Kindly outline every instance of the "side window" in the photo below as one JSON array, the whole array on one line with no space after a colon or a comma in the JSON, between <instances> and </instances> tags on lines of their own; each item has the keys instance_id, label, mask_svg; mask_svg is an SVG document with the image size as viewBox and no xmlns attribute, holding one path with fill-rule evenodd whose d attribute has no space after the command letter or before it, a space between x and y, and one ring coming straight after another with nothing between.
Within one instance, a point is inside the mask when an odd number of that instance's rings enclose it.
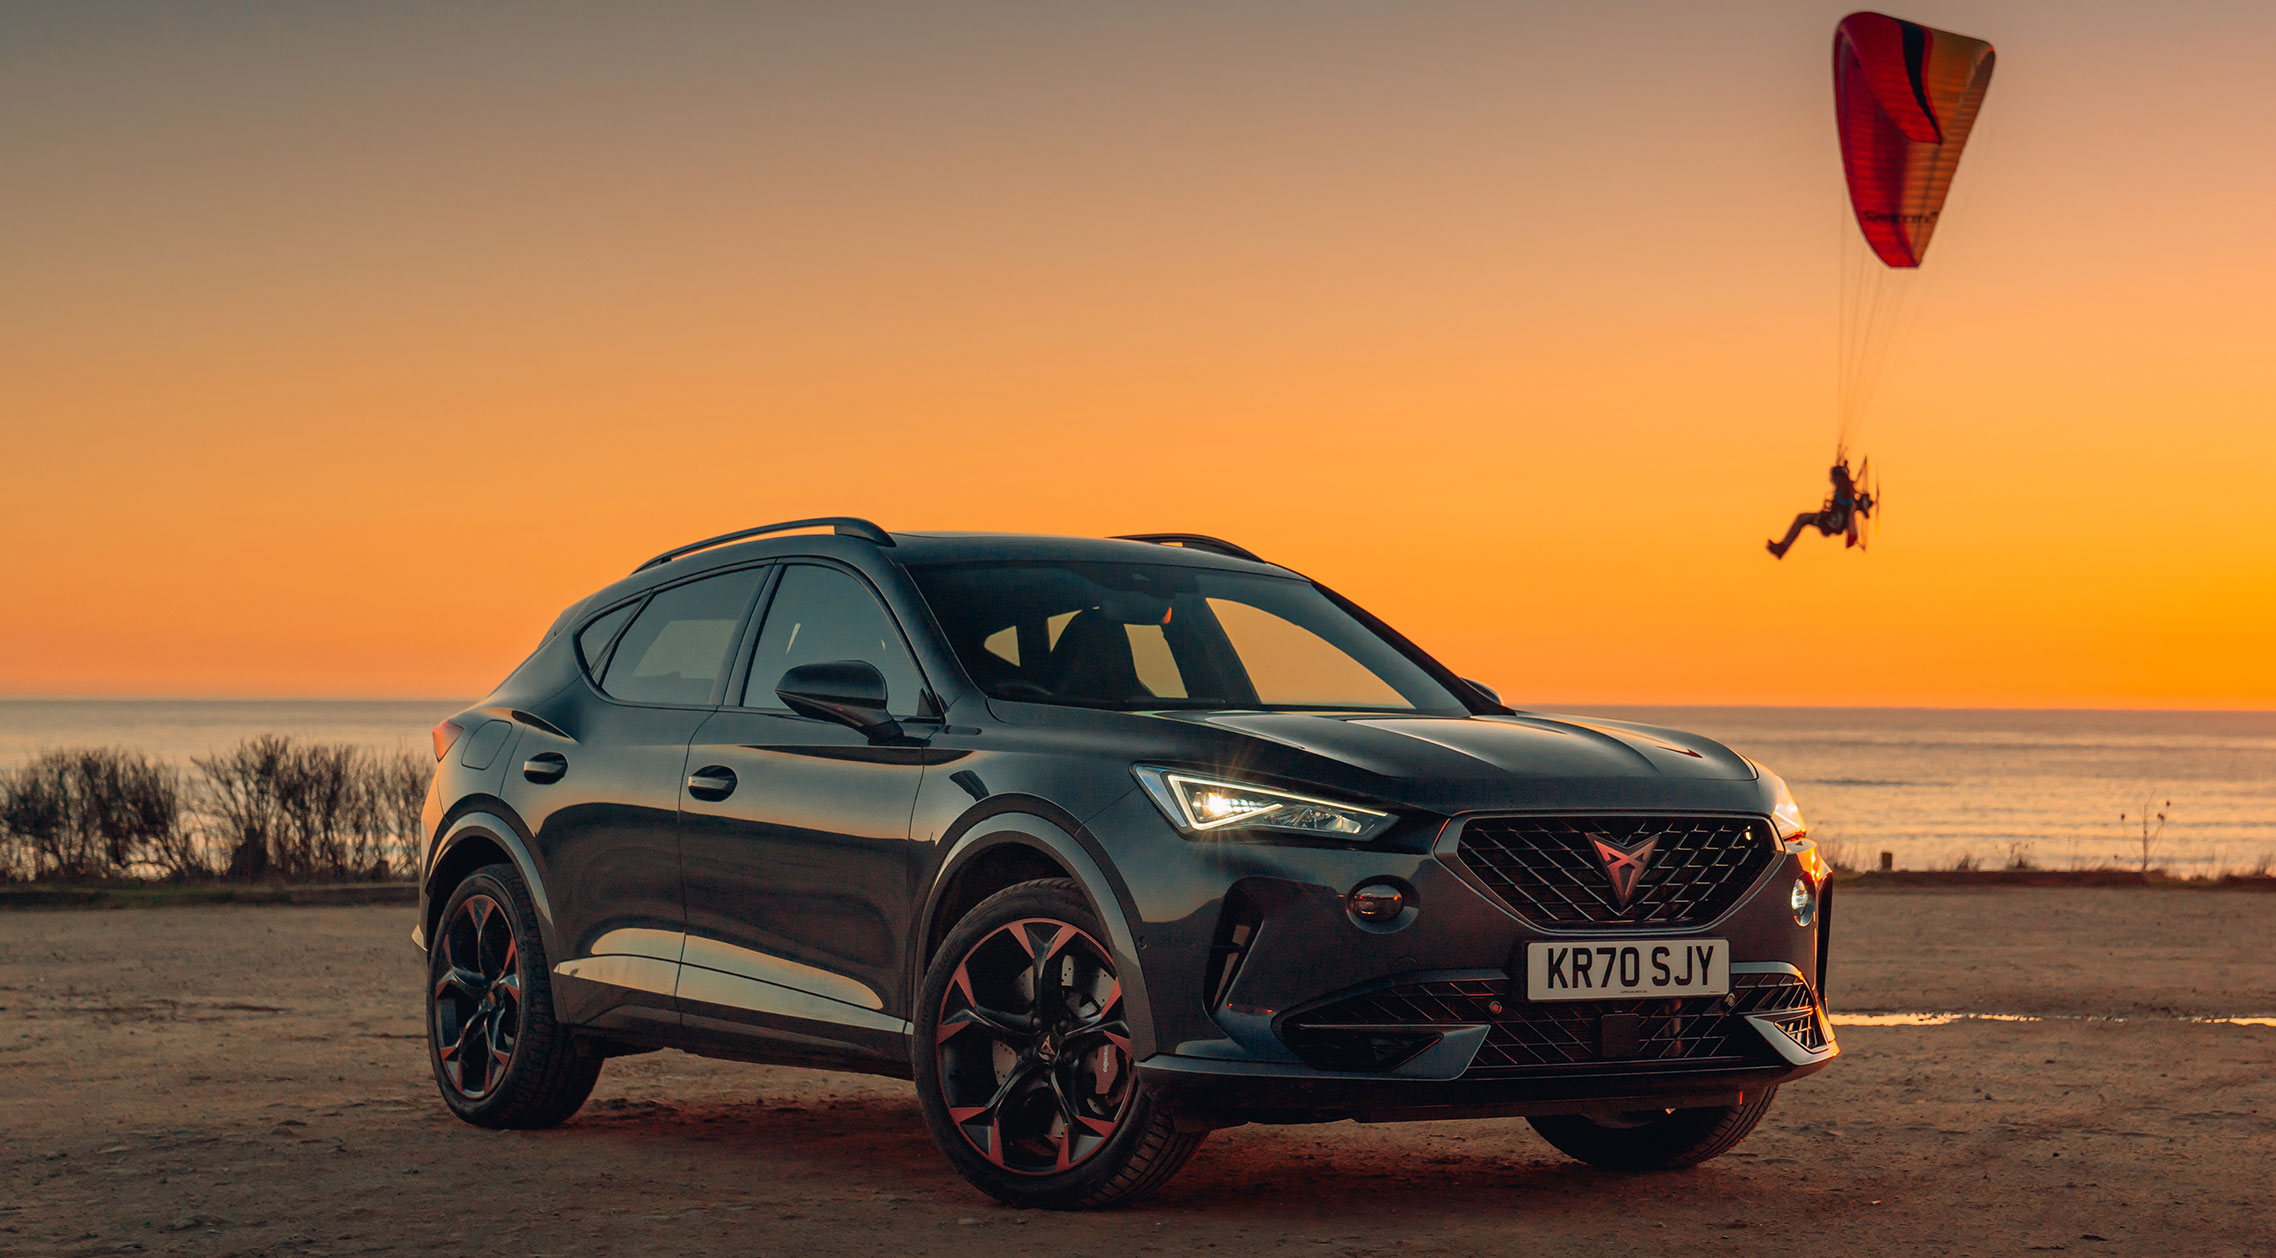
<instances>
[{"instance_id":1,"label":"side window","mask_svg":"<svg viewBox=\"0 0 2276 1258\"><path fill-rule=\"evenodd\" d=\"M627 629L608 660L602 690L625 702L698 705L709 703L717 684L727 671L732 644L745 616L763 569L747 569L726 573L666 589L653 596Z\"/></svg>"},{"instance_id":2,"label":"side window","mask_svg":"<svg viewBox=\"0 0 2276 1258\"><path fill-rule=\"evenodd\" d=\"M636 601L603 614L589 623L577 636L577 648L580 659L588 674L597 678L608 647L639 605Z\"/></svg>"},{"instance_id":3,"label":"side window","mask_svg":"<svg viewBox=\"0 0 2276 1258\"><path fill-rule=\"evenodd\" d=\"M888 709L896 716L916 715L923 683L896 624L864 582L840 569L800 564L787 567L771 601L755 652L743 700L743 706L779 710L782 705L773 693L785 672L799 664L859 659L879 669L888 685Z\"/></svg>"}]
</instances>

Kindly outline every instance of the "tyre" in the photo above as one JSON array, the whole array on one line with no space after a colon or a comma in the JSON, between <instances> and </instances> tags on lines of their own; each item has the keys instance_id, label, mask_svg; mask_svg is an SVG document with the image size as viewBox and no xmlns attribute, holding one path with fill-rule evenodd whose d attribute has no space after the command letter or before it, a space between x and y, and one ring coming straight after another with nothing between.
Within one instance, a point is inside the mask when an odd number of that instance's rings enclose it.
<instances>
[{"instance_id":1,"label":"tyre","mask_svg":"<svg viewBox=\"0 0 2276 1258\"><path fill-rule=\"evenodd\" d=\"M1100 923L1072 880L1021 883L984 900L952 929L927 972L918 1005L914 1069L921 1104L932 1138L960 1173L976 1187L1009 1205L1054 1209L1097 1208L1131 1202L1161 1185L1193 1154L1206 1133L1181 1132L1135 1077L1121 984Z\"/></svg>"},{"instance_id":2,"label":"tyre","mask_svg":"<svg viewBox=\"0 0 2276 1258\"><path fill-rule=\"evenodd\" d=\"M602 1059L584 1052L554 1019L548 968L533 903L515 867L500 862L474 871L455 888L443 907L429 952L428 1023L431 1062L442 1097L456 1115L472 1124L494 1128L541 1128L561 1123L579 1109L595 1086Z\"/></svg>"},{"instance_id":3,"label":"tyre","mask_svg":"<svg viewBox=\"0 0 2276 1258\"><path fill-rule=\"evenodd\" d=\"M1756 1127L1778 1092L1773 1085L1747 1095L1733 1106L1639 1112L1612 1120L1579 1115L1542 1116L1528 1119L1537 1132L1560 1151L1595 1166L1619 1171L1654 1171L1678 1169L1703 1163L1734 1148Z\"/></svg>"}]
</instances>

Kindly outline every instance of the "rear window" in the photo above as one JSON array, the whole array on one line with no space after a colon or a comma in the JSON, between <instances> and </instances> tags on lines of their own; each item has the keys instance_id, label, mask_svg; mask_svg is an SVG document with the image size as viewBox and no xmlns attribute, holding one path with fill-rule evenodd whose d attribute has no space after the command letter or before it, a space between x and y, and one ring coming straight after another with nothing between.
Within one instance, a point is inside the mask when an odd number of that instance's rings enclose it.
<instances>
[{"instance_id":1,"label":"rear window","mask_svg":"<svg viewBox=\"0 0 2276 1258\"><path fill-rule=\"evenodd\" d=\"M969 675L993 698L1076 706L1130 709L1341 710L1456 713L1467 709L1429 674L1306 580L1178 565L1048 562L914 565L909 569Z\"/></svg>"},{"instance_id":2,"label":"rear window","mask_svg":"<svg viewBox=\"0 0 2276 1258\"><path fill-rule=\"evenodd\" d=\"M605 613L590 622L578 635L576 641L580 661L590 675L597 677L606 657L608 648L639 606L637 600Z\"/></svg>"},{"instance_id":3,"label":"rear window","mask_svg":"<svg viewBox=\"0 0 2276 1258\"><path fill-rule=\"evenodd\" d=\"M684 705L709 704L728 668L730 651L756 592L761 569L743 569L675 586L655 594L632 622L608 658L601 688L610 696L627 702Z\"/></svg>"}]
</instances>

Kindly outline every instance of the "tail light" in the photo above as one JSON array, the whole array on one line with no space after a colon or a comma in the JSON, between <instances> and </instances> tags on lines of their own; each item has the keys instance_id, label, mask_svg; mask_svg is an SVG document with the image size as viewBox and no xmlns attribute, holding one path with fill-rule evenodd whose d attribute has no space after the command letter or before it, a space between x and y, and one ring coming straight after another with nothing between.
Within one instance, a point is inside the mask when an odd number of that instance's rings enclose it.
<instances>
[{"instance_id":1,"label":"tail light","mask_svg":"<svg viewBox=\"0 0 2276 1258\"><path fill-rule=\"evenodd\" d=\"M465 731L464 727L450 720L444 720L433 727L431 732L436 760L441 760Z\"/></svg>"}]
</instances>

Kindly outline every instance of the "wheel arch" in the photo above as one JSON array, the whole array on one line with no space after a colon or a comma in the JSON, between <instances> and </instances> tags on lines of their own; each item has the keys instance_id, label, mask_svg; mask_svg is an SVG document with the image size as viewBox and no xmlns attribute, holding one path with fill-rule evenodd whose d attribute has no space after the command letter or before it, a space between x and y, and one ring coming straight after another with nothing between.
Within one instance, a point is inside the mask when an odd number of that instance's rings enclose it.
<instances>
[{"instance_id":1,"label":"wheel arch","mask_svg":"<svg viewBox=\"0 0 2276 1258\"><path fill-rule=\"evenodd\" d=\"M418 938L422 948L432 939L439 913L453 886L474 870L503 860L515 866L532 898L547 956L557 955L553 916L546 890L524 836L505 810L477 807L446 822L421 885L421 915Z\"/></svg>"},{"instance_id":2,"label":"wheel arch","mask_svg":"<svg viewBox=\"0 0 2276 1258\"><path fill-rule=\"evenodd\" d=\"M975 809L943 839L949 847L925 898L912 941L917 947L909 981L912 1018L924 976L941 942L967 911L997 891L1020 882L1061 877L1073 880L1103 925L1131 1012L1133 1059L1142 1059L1154 1052L1154 1036L1138 938L1131 929L1125 891L1090 850L1097 842L1069 816L1061 820L1006 800L1007 806Z\"/></svg>"}]
</instances>

